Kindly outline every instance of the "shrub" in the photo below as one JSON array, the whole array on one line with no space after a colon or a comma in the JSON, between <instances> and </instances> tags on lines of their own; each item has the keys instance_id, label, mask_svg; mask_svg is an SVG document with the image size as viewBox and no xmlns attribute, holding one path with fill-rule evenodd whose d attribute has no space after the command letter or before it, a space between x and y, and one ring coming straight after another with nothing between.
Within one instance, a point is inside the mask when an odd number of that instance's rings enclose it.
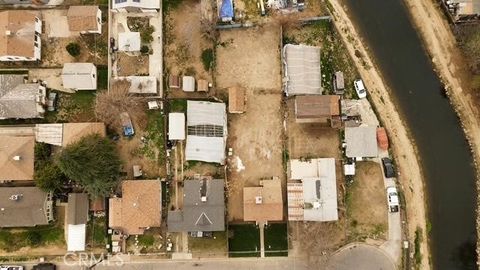
<instances>
[{"instance_id":1,"label":"shrub","mask_svg":"<svg viewBox=\"0 0 480 270\"><path fill-rule=\"evenodd\" d=\"M150 50L148 46L144 45L142 46L141 47L140 52L143 54L148 54Z\"/></svg>"},{"instance_id":2,"label":"shrub","mask_svg":"<svg viewBox=\"0 0 480 270\"><path fill-rule=\"evenodd\" d=\"M66 46L67 53L68 52L71 56L76 57L80 55L80 45L78 43L72 42Z\"/></svg>"},{"instance_id":3,"label":"shrub","mask_svg":"<svg viewBox=\"0 0 480 270\"><path fill-rule=\"evenodd\" d=\"M142 43L149 43L153 41L153 37L152 35L155 30L156 29L152 26L150 25L148 26L143 28L140 33Z\"/></svg>"},{"instance_id":4,"label":"shrub","mask_svg":"<svg viewBox=\"0 0 480 270\"><path fill-rule=\"evenodd\" d=\"M214 62L214 56L213 49L210 48L208 49L203 50L201 57L204 68L206 71L210 70L211 67Z\"/></svg>"}]
</instances>

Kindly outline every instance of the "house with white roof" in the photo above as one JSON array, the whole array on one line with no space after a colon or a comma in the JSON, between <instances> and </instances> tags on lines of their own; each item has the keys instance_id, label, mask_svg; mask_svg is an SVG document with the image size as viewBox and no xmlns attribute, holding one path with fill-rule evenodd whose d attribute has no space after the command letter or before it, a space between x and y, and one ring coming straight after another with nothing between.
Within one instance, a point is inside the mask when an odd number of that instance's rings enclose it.
<instances>
[{"instance_id":1,"label":"house with white roof","mask_svg":"<svg viewBox=\"0 0 480 270\"><path fill-rule=\"evenodd\" d=\"M160 1L162 0L112 0L112 5L111 5L113 13L114 12L131 12L133 13L138 12L136 13L145 12L157 12L160 8Z\"/></svg>"}]
</instances>

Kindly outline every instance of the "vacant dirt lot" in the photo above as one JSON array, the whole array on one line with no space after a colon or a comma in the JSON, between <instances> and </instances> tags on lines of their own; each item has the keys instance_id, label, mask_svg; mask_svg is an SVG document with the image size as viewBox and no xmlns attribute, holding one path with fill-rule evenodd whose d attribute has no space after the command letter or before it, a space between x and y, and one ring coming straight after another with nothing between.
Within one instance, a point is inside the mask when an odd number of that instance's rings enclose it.
<instances>
[{"instance_id":1,"label":"vacant dirt lot","mask_svg":"<svg viewBox=\"0 0 480 270\"><path fill-rule=\"evenodd\" d=\"M377 238L385 239L388 227L387 220L387 206L385 190L381 168L379 163L374 162L358 162L355 179L352 186L348 187L347 206L347 210L349 221L349 238L353 240L362 240L366 238L379 239Z\"/></svg>"},{"instance_id":2,"label":"vacant dirt lot","mask_svg":"<svg viewBox=\"0 0 480 270\"><path fill-rule=\"evenodd\" d=\"M145 75L149 73L148 69L149 65L149 58L145 55L131 56L125 53L118 53L117 72L118 76L126 76Z\"/></svg>"},{"instance_id":3,"label":"vacant dirt lot","mask_svg":"<svg viewBox=\"0 0 480 270\"><path fill-rule=\"evenodd\" d=\"M196 0L187 0L182 2L179 6L169 12L164 21L166 22L164 26L165 36L165 56L164 60L168 72L172 74L184 74L194 76L198 79L205 79L211 82L211 74L204 68L201 57L203 51L213 47L213 44L202 36L201 20L202 16L202 6L200 1ZM175 90L177 93L179 90Z\"/></svg>"},{"instance_id":4,"label":"vacant dirt lot","mask_svg":"<svg viewBox=\"0 0 480 270\"><path fill-rule=\"evenodd\" d=\"M164 170L163 166L158 166L155 159L151 157L147 157L147 153L145 151L146 146L141 141L141 137L145 135L141 132L131 138L127 138L121 137L117 144L117 148L119 152L121 159L123 163L123 171L127 173L127 179L133 179L133 165L140 165L143 171L145 179L152 179L164 174Z\"/></svg>"},{"instance_id":5,"label":"vacant dirt lot","mask_svg":"<svg viewBox=\"0 0 480 270\"><path fill-rule=\"evenodd\" d=\"M245 30L229 30L221 31L220 37L220 41L222 45L217 48L217 88L223 88L237 85L255 89L272 90L276 93L281 93L281 83L280 74L281 70L280 55L280 35L279 28L273 25L264 25Z\"/></svg>"},{"instance_id":6,"label":"vacant dirt lot","mask_svg":"<svg viewBox=\"0 0 480 270\"><path fill-rule=\"evenodd\" d=\"M237 85L247 89L247 112L240 115L229 114L228 147L233 148L233 154L228 161L228 171L229 201L228 206L229 220L243 220L243 186L249 186L258 185L260 179L277 176L284 180L284 172L282 164L283 113L281 104L282 100L279 53L279 31L275 28L264 29L260 27L255 29L225 31L221 31L221 42L229 43L223 47L219 47L217 53L217 85L221 90L217 91L220 96L226 96L225 88Z\"/></svg>"}]
</instances>

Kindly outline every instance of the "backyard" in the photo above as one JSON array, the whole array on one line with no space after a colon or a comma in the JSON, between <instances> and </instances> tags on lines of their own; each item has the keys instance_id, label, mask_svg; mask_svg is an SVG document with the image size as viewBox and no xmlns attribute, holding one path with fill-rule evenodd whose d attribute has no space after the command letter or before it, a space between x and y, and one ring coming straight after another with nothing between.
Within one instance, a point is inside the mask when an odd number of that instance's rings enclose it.
<instances>
[{"instance_id":1,"label":"backyard","mask_svg":"<svg viewBox=\"0 0 480 270\"><path fill-rule=\"evenodd\" d=\"M250 224L240 224L238 225L229 225L228 232L229 257L260 257L260 236L259 229L256 225Z\"/></svg>"},{"instance_id":2,"label":"backyard","mask_svg":"<svg viewBox=\"0 0 480 270\"><path fill-rule=\"evenodd\" d=\"M106 233L107 229L107 222L105 217L92 217L89 221L87 225L87 243L89 248L93 251L104 251L106 247L107 241L107 237Z\"/></svg>"}]
</instances>

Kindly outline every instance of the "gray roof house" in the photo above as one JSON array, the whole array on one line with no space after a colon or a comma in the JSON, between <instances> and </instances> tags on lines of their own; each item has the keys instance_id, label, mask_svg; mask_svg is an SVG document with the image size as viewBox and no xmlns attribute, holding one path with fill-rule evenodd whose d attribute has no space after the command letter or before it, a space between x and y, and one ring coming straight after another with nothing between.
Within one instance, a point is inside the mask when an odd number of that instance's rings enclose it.
<instances>
[{"instance_id":1,"label":"gray roof house","mask_svg":"<svg viewBox=\"0 0 480 270\"><path fill-rule=\"evenodd\" d=\"M347 157L356 158L363 158L361 157L369 158L378 156L378 149L376 135L376 127L372 126L362 126L358 127L346 127L345 130L346 154Z\"/></svg>"},{"instance_id":2,"label":"gray roof house","mask_svg":"<svg viewBox=\"0 0 480 270\"><path fill-rule=\"evenodd\" d=\"M30 83L26 84L24 83L25 77L24 75L9 75L5 74L0 76L0 119L17 118L21 119L34 118L42 118L45 111L43 105L45 104L46 88L38 83Z\"/></svg>"},{"instance_id":3,"label":"gray roof house","mask_svg":"<svg viewBox=\"0 0 480 270\"><path fill-rule=\"evenodd\" d=\"M85 193L68 193L68 199L67 224L77 225L80 224L86 224L88 220L89 202L88 195Z\"/></svg>"},{"instance_id":4,"label":"gray roof house","mask_svg":"<svg viewBox=\"0 0 480 270\"><path fill-rule=\"evenodd\" d=\"M184 181L184 206L182 210L168 211L168 220L167 224L169 232L198 232L221 231L225 231L225 210L224 187L224 180L220 179L208 179L204 178L199 180L188 180Z\"/></svg>"},{"instance_id":5,"label":"gray roof house","mask_svg":"<svg viewBox=\"0 0 480 270\"><path fill-rule=\"evenodd\" d=\"M53 220L53 207L52 194L43 191L36 187L0 187L0 227L33 227L39 225L45 225Z\"/></svg>"}]
</instances>

